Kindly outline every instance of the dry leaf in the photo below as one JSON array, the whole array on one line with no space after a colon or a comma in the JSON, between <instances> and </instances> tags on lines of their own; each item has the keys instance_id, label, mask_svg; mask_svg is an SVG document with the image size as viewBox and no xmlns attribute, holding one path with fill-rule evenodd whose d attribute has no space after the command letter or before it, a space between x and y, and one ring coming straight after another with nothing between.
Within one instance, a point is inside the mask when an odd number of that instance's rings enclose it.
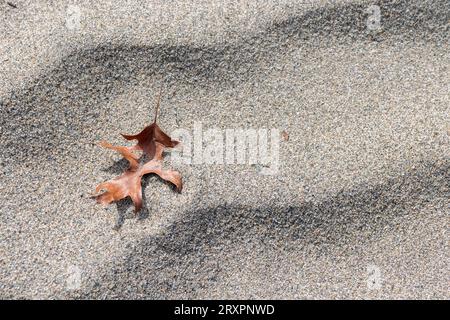
<instances>
[{"instance_id":1,"label":"dry leaf","mask_svg":"<svg viewBox=\"0 0 450 320\"><path fill-rule=\"evenodd\" d=\"M136 135L126 135L122 134L123 137L128 140L136 140L139 142L135 145L133 150L142 150L151 160L155 155L156 149L155 147L157 142L165 147L172 148L176 146L179 142L173 140L166 134L160 129L155 120L155 122L149 126L146 127L143 131Z\"/></svg>"},{"instance_id":2,"label":"dry leaf","mask_svg":"<svg viewBox=\"0 0 450 320\"><path fill-rule=\"evenodd\" d=\"M182 179L180 174L176 171L162 169L163 152L165 148L174 148L179 142L174 140L162 131L156 123L159 106L159 97L158 99L154 122L145 128L137 135L121 135L128 140L137 140L137 144L131 147L123 146L114 146L104 141L100 143L103 147L115 150L121 154L129 163L129 168L121 175L112 180L99 184L96 188L96 198L98 203L105 205L110 204L111 202L120 200L129 196L133 202L137 213L142 207L142 191L141 180L143 175L153 173L170 182L175 185L178 192L182 191ZM137 156L134 152L140 150L144 151L141 157ZM146 162L141 165L141 159L151 159ZM103 189L104 193L98 195Z\"/></svg>"}]
</instances>

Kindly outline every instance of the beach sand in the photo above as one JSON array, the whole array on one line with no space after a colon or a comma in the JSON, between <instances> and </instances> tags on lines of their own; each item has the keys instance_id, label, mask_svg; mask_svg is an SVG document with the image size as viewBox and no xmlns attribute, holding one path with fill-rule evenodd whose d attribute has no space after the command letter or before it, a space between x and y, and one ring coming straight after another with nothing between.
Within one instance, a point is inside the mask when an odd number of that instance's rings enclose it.
<instances>
[{"instance_id":1,"label":"beach sand","mask_svg":"<svg viewBox=\"0 0 450 320\"><path fill-rule=\"evenodd\" d=\"M448 241L450 185L449 1L291 1L285 0L224 2L220 1L152 1L145 5L140 1L28 1L0 1L0 134L0 298L26 299L87 298L165 299L170 298L247 298L294 299L449 298L449 258ZM129 199L102 209L91 197L97 184L119 175L127 166L116 153L98 146L100 140L124 145L121 133L137 133L152 121L159 88L163 87L159 126L169 134L180 128L192 133L197 123L206 129L275 129L288 133L289 139L279 139L279 166L277 174L262 175L263 166L247 164L165 163L183 174L184 188L180 195L154 175L144 178L145 210L135 217Z\"/></svg>"}]
</instances>

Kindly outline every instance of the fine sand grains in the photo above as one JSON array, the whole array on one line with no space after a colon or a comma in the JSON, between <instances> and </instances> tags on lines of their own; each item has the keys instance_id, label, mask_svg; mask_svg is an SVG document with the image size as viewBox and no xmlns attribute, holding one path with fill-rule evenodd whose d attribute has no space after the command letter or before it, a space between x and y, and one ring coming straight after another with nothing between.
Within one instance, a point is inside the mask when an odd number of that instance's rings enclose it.
<instances>
[{"instance_id":1,"label":"fine sand grains","mask_svg":"<svg viewBox=\"0 0 450 320\"><path fill-rule=\"evenodd\" d=\"M0 4L0 79L0 298L437 298L448 299L449 119L449 1L378 1L380 18L377 24L377 9L363 1L257 1L241 1L229 3L201 1L194 7L187 1L152 1L145 5L140 1L73 2L13 1L18 8ZM127 165L119 158L95 144L101 140L122 145L120 133L136 133L152 121L154 102L162 82L164 86L159 124L168 135L181 128L192 135L200 123L205 134L210 129L277 129L288 133L289 140L279 138L278 173L265 176L263 164L169 163L184 176L184 191L178 195L156 177L144 178L145 210L136 218L129 200L102 209L89 197L97 184L117 176ZM205 146L213 143L205 137Z\"/></svg>"}]
</instances>

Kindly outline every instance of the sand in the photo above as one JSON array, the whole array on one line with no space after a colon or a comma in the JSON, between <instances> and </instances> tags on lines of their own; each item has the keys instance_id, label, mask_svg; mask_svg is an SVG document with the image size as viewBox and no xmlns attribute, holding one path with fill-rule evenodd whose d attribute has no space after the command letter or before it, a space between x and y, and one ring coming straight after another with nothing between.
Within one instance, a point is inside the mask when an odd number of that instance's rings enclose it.
<instances>
[{"instance_id":1,"label":"sand","mask_svg":"<svg viewBox=\"0 0 450 320\"><path fill-rule=\"evenodd\" d=\"M1 1L0 50L0 299L121 298L131 299L204 298L339 299L404 298L449 299L449 257L448 242L450 181L449 135L449 6L448 1L377 1L381 15L380 26L367 23L370 1L303 1L273 0L261 2L181 1L143 3L139 1L105 1L95 4L85 1L10 1L16 8ZM166 165L183 173L184 189L180 195L154 175L144 179L145 210L135 217L129 199L102 209L90 196L98 183L117 176L126 166L119 156L96 145L101 140L123 145L120 133L136 133L152 121L156 97L162 85L163 90L159 125L169 134L180 128L192 132L197 122L205 129L272 128L287 132L290 139L279 139L279 173L263 176L264 166L247 164L190 164L167 161Z\"/></svg>"}]
</instances>

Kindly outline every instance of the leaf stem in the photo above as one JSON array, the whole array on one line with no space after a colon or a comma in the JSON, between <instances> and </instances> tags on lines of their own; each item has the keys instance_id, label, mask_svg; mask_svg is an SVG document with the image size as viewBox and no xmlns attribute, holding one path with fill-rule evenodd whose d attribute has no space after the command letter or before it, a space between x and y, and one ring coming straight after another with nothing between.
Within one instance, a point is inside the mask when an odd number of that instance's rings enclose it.
<instances>
[{"instance_id":1,"label":"leaf stem","mask_svg":"<svg viewBox=\"0 0 450 320\"><path fill-rule=\"evenodd\" d=\"M162 85L161 85L159 94L157 100L156 109L155 107L155 112L154 123L156 123L159 111L160 105L161 96L162 92Z\"/></svg>"}]
</instances>

